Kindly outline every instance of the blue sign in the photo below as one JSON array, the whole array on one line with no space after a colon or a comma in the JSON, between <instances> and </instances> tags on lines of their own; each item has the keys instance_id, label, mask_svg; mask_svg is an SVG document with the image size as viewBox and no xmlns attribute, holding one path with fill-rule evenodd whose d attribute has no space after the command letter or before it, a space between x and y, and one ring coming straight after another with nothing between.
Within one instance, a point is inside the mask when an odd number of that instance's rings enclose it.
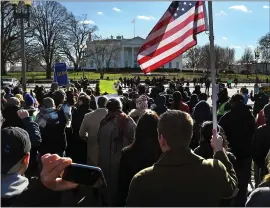
<instances>
[{"instance_id":1,"label":"blue sign","mask_svg":"<svg viewBox=\"0 0 270 208\"><path fill-rule=\"evenodd\" d=\"M69 83L67 71L67 65L64 63L56 63L54 66L54 82L57 82L59 86L63 86L68 84Z\"/></svg>"}]
</instances>

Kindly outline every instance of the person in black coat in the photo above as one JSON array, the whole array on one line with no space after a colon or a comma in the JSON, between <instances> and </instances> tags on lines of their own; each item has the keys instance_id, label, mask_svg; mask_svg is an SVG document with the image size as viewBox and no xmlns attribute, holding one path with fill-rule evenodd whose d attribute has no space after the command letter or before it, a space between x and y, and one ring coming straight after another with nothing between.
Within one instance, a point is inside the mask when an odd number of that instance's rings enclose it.
<instances>
[{"instance_id":1,"label":"person in black coat","mask_svg":"<svg viewBox=\"0 0 270 208\"><path fill-rule=\"evenodd\" d=\"M248 108L244 103L244 97L240 94L236 94L232 96L230 102L231 106L231 110L221 117L219 124L224 130L231 148L232 153L236 156L236 168L235 168L238 179L238 183L239 191L236 201L236 206L244 206L247 198L247 190L248 184L250 180L251 174L252 150L252 144L256 126L255 125L255 119L252 114Z\"/></svg>"},{"instance_id":2,"label":"person in black coat","mask_svg":"<svg viewBox=\"0 0 270 208\"><path fill-rule=\"evenodd\" d=\"M202 124L200 135L201 135L199 146L196 149L195 147L194 153L206 159L212 159L214 154L213 150L211 146L212 131L213 127L213 122L211 121L207 121ZM234 168L235 168L236 164L235 162L236 160L235 156L230 152L229 151L228 142L226 138L224 130L223 131L222 127L218 126L218 131L220 136L222 136L223 140L223 146L226 151L226 153L230 162L231 162ZM223 207L225 207L233 205L233 200L221 200L220 206Z\"/></svg>"},{"instance_id":3,"label":"person in black coat","mask_svg":"<svg viewBox=\"0 0 270 208\"><path fill-rule=\"evenodd\" d=\"M143 169L152 166L158 159L162 152L161 151L158 141L157 126L159 118L155 112L151 111L147 111L139 120L137 125L135 137L135 141L131 145L127 147L122 150L122 156L120 161L119 174L119 194L118 199L117 206L125 206L129 188L130 183L134 175Z\"/></svg>"},{"instance_id":4,"label":"person in black coat","mask_svg":"<svg viewBox=\"0 0 270 208\"><path fill-rule=\"evenodd\" d=\"M259 89L259 93L254 95L253 97L253 92L250 93L250 97L251 101L255 102L254 103L253 114L255 118L257 115L269 101L269 99L267 95L261 90L263 89Z\"/></svg>"},{"instance_id":5,"label":"person in black coat","mask_svg":"<svg viewBox=\"0 0 270 208\"><path fill-rule=\"evenodd\" d=\"M262 180L264 175L268 173L266 168L265 167L265 159L269 150L270 150L270 104L268 104L264 107L263 112L265 119L266 124L259 127L258 128L255 133L254 139L253 150L253 159L260 171L259 178L260 182Z\"/></svg>"},{"instance_id":6,"label":"person in black coat","mask_svg":"<svg viewBox=\"0 0 270 208\"><path fill-rule=\"evenodd\" d=\"M3 125L2 123L2 128L13 126L13 127L17 127L24 128L24 125L22 120L18 117L17 112L21 108L19 99L15 97L12 97L7 100L7 105L5 109L4 109L2 113L4 120Z\"/></svg>"},{"instance_id":7,"label":"person in black coat","mask_svg":"<svg viewBox=\"0 0 270 208\"><path fill-rule=\"evenodd\" d=\"M70 151L70 156L75 163L86 164L87 156L87 146L85 142L81 139L80 138L79 133L80 127L85 115L86 114L92 111L90 108L90 97L87 95L81 95L78 99L78 104L79 104L78 108L73 111L72 120L72 129L73 131L72 136L72 140L70 144L68 144Z\"/></svg>"},{"instance_id":8,"label":"person in black coat","mask_svg":"<svg viewBox=\"0 0 270 208\"><path fill-rule=\"evenodd\" d=\"M160 116L161 114L165 113L168 109L166 106L166 97L162 95L160 97L159 95L156 99L156 105L153 110Z\"/></svg>"}]
</instances>

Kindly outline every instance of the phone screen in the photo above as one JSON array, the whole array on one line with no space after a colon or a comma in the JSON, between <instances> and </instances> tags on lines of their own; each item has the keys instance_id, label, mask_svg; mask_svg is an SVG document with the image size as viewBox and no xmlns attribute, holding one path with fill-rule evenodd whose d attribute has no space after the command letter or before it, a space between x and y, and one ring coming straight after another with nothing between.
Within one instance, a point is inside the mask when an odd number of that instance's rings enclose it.
<instances>
[{"instance_id":1,"label":"phone screen","mask_svg":"<svg viewBox=\"0 0 270 208\"><path fill-rule=\"evenodd\" d=\"M106 181L104 177L103 173L101 169L97 167L78 164L72 163L74 164L72 164L66 168L63 174L62 179L68 181L89 186L96 188L103 188L107 186Z\"/></svg>"}]
</instances>

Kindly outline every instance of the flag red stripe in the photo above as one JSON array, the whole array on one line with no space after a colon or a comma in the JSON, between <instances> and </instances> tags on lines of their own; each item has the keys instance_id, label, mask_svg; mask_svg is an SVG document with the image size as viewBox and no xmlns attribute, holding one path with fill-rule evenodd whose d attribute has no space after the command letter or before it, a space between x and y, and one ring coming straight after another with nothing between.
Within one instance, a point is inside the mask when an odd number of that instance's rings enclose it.
<instances>
[{"instance_id":1,"label":"flag red stripe","mask_svg":"<svg viewBox=\"0 0 270 208\"><path fill-rule=\"evenodd\" d=\"M197 44L197 43L195 40L191 42L184 47L180 50L173 54L169 56L167 56L167 57L152 65L142 70L146 74L150 72L155 70L155 69L160 67L166 64L186 51L190 48Z\"/></svg>"},{"instance_id":2,"label":"flag red stripe","mask_svg":"<svg viewBox=\"0 0 270 208\"><path fill-rule=\"evenodd\" d=\"M170 30L164 34L164 33L150 41L143 45L142 46L139 51L139 53L140 53L146 50L150 47L154 45L171 36L177 32L178 32L187 25L191 22L194 21L194 18L199 19L200 19L204 18L204 14L202 11L201 13L194 15L194 14L190 16L185 20L175 27Z\"/></svg>"},{"instance_id":3,"label":"flag red stripe","mask_svg":"<svg viewBox=\"0 0 270 208\"><path fill-rule=\"evenodd\" d=\"M150 60L156 56L160 55L161 54L179 44L188 37L192 35L194 32L194 28L192 28L189 30L184 34L172 42L156 50L150 54L138 60L138 62L140 65ZM201 30L206 27L203 25L196 28L196 30L201 31Z\"/></svg>"},{"instance_id":4,"label":"flag red stripe","mask_svg":"<svg viewBox=\"0 0 270 208\"><path fill-rule=\"evenodd\" d=\"M174 19L171 15L170 12L167 11L164 15L154 27L150 33L150 34L155 32L160 29L166 25L167 25L173 21L174 21Z\"/></svg>"}]
</instances>

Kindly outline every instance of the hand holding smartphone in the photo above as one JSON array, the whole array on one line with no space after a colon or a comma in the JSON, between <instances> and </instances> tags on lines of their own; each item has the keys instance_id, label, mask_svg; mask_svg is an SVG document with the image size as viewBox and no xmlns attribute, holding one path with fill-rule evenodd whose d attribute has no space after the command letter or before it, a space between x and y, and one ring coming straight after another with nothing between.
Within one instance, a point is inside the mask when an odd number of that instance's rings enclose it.
<instances>
[{"instance_id":1,"label":"hand holding smartphone","mask_svg":"<svg viewBox=\"0 0 270 208\"><path fill-rule=\"evenodd\" d=\"M73 183L80 184L88 186L95 188L105 188L107 185L105 178L102 171L99 167L85 165L73 163L65 169L63 174L62 177L63 180L73 182Z\"/></svg>"}]
</instances>

